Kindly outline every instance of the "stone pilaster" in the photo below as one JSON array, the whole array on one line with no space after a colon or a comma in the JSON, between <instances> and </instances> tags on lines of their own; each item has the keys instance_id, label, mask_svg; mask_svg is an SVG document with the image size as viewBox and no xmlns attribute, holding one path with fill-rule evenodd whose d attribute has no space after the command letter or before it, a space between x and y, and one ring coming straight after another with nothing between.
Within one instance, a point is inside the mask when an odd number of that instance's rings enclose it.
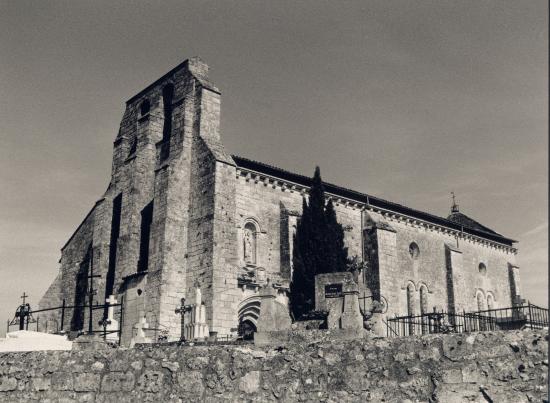
<instances>
[{"instance_id":1,"label":"stone pilaster","mask_svg":"<svg viewBox=\"0 0 550 403\"><path fill-rule=\"evenodd\" d=\"M467 293L465 288L463 270L463 261L462 252L457 248L449 244L445 244L447 276L447 285L448 307L448 312L460 312L468 309L467 298Z\"/></svg>"},{"instance_id":2,"label":"stone pilaster","mask_svg":"<svg viewBox=\"0 0 550 403\"><path fill-rule=\"evenodd\" d=\"M521 297L521 293L520 274L519 267L511 263L508 263L508 270L509 276L510 288L511 306L518 305Z\"/></svg>"}]
</instances>

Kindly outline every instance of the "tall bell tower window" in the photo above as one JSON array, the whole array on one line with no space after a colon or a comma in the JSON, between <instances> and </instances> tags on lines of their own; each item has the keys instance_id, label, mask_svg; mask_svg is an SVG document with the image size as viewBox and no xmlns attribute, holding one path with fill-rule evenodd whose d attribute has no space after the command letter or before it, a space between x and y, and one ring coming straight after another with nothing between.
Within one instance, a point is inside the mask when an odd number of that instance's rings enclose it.
<instances>
[{"instance_id":1,"label":"tall bell tower window","mask_svg":"<svg viewBox=\"0 0 550 403\"><path fill-rule=\"evenodd\" d=\"M143 101L140 106L140 116L142 117L149 113L150 109L150 101L146 99L146 100Z\"/></svg>"},{"instance_id":2,"label":"tall bell tower window","mask_svg":"<svg viewBox=\"0 0 550 403\"><path fill-rule=\"evenodd\" d=\"M163 127L163 132L161 154L161 161L169 157L170 151L170 140L172 128L172 117L173 107L172 105L174 93L174 88L173 84L167 84L163 89L162 93L163 101L164 122Z\"/></svg>"}]
</instances>

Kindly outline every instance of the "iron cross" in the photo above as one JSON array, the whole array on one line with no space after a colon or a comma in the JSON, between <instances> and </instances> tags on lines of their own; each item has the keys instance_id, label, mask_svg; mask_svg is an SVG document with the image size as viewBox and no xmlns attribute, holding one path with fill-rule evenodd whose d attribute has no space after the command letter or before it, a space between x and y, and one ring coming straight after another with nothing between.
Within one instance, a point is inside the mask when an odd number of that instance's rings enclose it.
<instances>
[{"instance_id":1,"label":"iron cross","mask_svg":"<svg viewBox=\"0 0 550 403\"><path fill-rule=\"evenodd\" d=\"M192 310L192 306L190 305L185 305L185 298L181 298L181 306L175 309L175 313L181 315L181 334L180 339L181 343L186 341L185 336L185 321L184 317L186 312L188 312Z\"/></svg>"}]
</instances>

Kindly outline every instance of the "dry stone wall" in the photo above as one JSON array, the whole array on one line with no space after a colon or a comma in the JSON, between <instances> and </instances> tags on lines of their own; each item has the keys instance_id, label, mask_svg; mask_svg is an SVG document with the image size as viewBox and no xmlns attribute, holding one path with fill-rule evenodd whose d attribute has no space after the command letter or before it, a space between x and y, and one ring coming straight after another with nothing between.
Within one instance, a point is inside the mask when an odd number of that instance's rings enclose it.
<instances>
[{"instance_id":1,"label":"dry stone wall","mask_svg":"<svg viewBox=\"0 0 550 403\"><path fill-rule=\"evenodd\" d=\"M547 395L548 333L540 331L518 331L469 334L420 336L407 338L342 341L332 341L330 332L325 332L322 338L315 332L304 333L294 338L297 342L262 348L251 345L228 345L181 347L174 345L141 346L135 349L107 349L92 351L8 353L0 354L0 401L11 402L119 402L152 401L159 402L240 401L417 402L541 402Z\"/></svg>"}]
</instances>

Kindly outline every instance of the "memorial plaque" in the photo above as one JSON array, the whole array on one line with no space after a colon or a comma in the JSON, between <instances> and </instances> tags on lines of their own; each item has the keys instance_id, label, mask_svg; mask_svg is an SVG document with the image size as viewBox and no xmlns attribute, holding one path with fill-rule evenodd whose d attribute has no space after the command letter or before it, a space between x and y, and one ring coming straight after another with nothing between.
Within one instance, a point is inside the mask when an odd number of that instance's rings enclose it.
<instances>
[{"instance_id":1,"label":"memorial plaque","mask_svg":"<svg viewBox=\"0 0 550 403\"><path fill-rule=\"evenodd\" d=\"M325 298L333 298L342 297L342 284L340 283L338 284L329 284L325 285Z\"/></svg>"}]
</instances>

